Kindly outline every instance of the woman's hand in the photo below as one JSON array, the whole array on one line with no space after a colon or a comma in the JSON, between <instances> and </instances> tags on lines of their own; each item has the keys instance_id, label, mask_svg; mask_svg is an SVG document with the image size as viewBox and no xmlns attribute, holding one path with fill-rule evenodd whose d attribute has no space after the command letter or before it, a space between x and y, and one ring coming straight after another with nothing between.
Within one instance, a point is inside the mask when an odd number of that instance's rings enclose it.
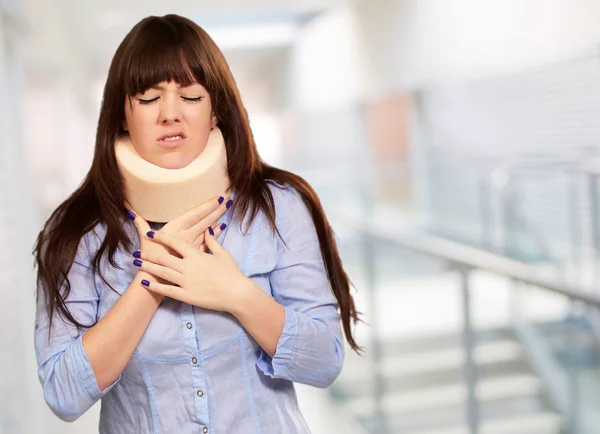
<instances>
[{"instance_id":1,"label":"woman's hand","mask_svg":"<svg viewBox=\"0 0 600 434\"><path fill-rule=\"evenodd\" d=\"M226 228L217 222L228 209L231 205L232 201L228 200L228 196L221 196L212 198L195 208L165 224L160 230L161 233L167 233L175 236L189 245L206 252L206 246L204 242L204 235L209 226L215 231L219 228L220 232ZM149 229L139 236L147 238L146 233L151 230Z\"/></svg>"},{"instance_id":2,"label":"woman's hand","mask_svg":"<svg viewBox=\"0 0 600 434\"><path fill-rule=\"evenodd\" d=\"M147 221L143 219L140 215L129 210L128 211L128 215L133 221L139 236L140 244L139 250L150 251L158 253L160 252L168 254L169 253L166 247L148 238L145 234L151 229ZM148 273L142 273L142 277L146 280L152 277ZM161 283L168 283L166 282L161 280ZM138 278L140 273L138 273Z\"/></svg>"},{"instance_id":3,"label":"woman's hand","mask_svg":"<svg viewBox=\"0 0 600 434\"><path fill-rule=\"evenodd\" d=\"M217 220L224 214L231 205L232 201L223 196L212 198L195 208L165 224L159 231L171 234L175 236L193 247L206 251L206 247L204 243L204 233L210 225L215 230L223 231L226 227L221 224L217 224ZM140 249L146 251L169 251L166 247L156 243L149 239L146 235L151 229L147 222L139 215L134 211L129 211L129 216L133 220L139 235L140 243Z\"/></svg>"},{"instance_id":4,"label":"woman's hand","mask_svg":"<svg viewBox=\"0 0 600 434\"><path fill-rule=\"evenodd\" d=\"M151 291L193 305L212 310L230 312L241 297L250 281L239 269L233 258L217 241L215 237L215 233L210 226L204 235L205 243L212 254L206 253L190 246L185 242L170 234L160 232L148 232L148 237L154 241L175 251L181 258L165 252L140 250L139 260L136 264L139 268L153 276L160 278L163 282L154 282L146 279L141 283ZM168 285L165 281L173 283Z\"/></svg>"},{"instance_id":5,"label":"woman's hand","mask_svg":"<svg viewBox=\"0 0 600 434\"><path fill-rule=\"evenodd\" d=\"M160 231L171 234L178 237L191 246L204 252L207 248L204 242L204 233L209 225L215 232L219 234L226 228L226 224L217 224L216 222L227 210L231 205L232 201L221 196L212 198L195 208L165 224ZM139 236L140 242L140 250L147 252L166 253L177 254L165 246L155 242L146 235L151 229L148 223L138 214L134 211L128 210L128 215L133 221ZM168 282L157 277L159 283L167 284ZM144 274L145 280L150 280L151 276Z\"/></svg>"}]
</instances>

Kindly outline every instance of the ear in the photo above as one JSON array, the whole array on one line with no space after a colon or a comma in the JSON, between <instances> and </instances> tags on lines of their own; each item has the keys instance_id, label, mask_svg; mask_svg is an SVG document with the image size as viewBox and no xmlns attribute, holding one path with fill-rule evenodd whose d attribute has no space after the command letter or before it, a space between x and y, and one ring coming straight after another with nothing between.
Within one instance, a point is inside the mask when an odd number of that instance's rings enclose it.
<instances>
[{"instance_id":1,"label":"ear","mask_svg":"<svg viewBox=\"0 0 600 434\"><path fill-rule=\"evenodd\" d=\"M122 128L126 131L128 131L128 127L127 122L128 121L124 120L122 122Z\"/></svg>"},{"instance_id":2,"label":"ear","mask_svg":"<svg viewBox=\"0 0 600 434\"><path fill-rule=\"evenodd\" d=\"M218 122L217 117L216 117L213 112L212 117L211 126L211 130L212 130L216 127Z\"/></svg>"}]
</instances>

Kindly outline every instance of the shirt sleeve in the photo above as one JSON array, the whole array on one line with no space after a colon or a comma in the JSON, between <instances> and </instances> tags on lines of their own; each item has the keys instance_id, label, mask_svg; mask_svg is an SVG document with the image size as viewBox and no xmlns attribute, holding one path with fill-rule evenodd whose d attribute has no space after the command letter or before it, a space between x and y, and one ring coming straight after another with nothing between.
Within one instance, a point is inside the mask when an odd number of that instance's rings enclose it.
<instances>
[{"instance_id":1,"label":"shirt sleeve","mask_svg":"<svg viewBox=\"0 0 600 434\"><path fill-rule=\"evenodd\" d=\"M51 333L49 337L48 332L50 324L46 306L46 296L44 288L40 288L36 309L34 343L38 366L38 377L42 386L45 400L49 407L61 419L68 422L76 420L115 385L121 377L103 391L99 390L95 375L83 347L82 338L85 329L79 330L57 311L53 313ZM94 281L86 235L82 238L74 261L68 273L71 289L65 301L66 308L77 321L85 325L93 324L96 320L99 298Z\"/></svg>"},{"instance_id":2,"label":"shirt sleeve","mask_svg":"<svg viewBox=\"0 0 600 434\"><path fill-rule=\"evenodd\" d=\"M274 354L272 358L262 350L257 365L264 374L273 378L279 378L323 388L332 384L341 371L344 357L344 347L337 301L332 291L325 268L315 227L311 216L299 193L291 187L274 188L274 192L277 214L277 226L286 244L279 240L278 249L278 258L275 268L270 274L270 280L272 295L285 309L285 323Z\"/></svg>"}]
</instances>

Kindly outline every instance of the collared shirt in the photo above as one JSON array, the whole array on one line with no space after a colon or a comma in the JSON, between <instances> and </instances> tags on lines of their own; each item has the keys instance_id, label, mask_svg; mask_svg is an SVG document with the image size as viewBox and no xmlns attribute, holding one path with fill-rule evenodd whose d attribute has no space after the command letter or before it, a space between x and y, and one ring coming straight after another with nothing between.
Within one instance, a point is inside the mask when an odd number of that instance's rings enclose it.
<instances>
[{"instance_id":1,"label":"collared shirt","mask_svg":"<svg viewBox=\"0 0 600 434\"><path fill-rule=\"evenodd\" d=\"M101 392L82 343L83 333L56 313L53 318L52 333L48 341L48 322L43 296L39 298L36 316L35 347L39 369L38 373L46 402L56 415L66 421L74 421L101 398L102 402L99 431L106 434L157 433L245 433L310 433L298 406L293 381L323 388L329 386L340 373L344 357L344 348L337 303L326 274L313 221L306 206L295 189L268 181L276 204L276 224L286 244L272 233L265 216L261 211L249 227L231 219L229 211L222 217L227 227L218 240L231 255L242 272L285 308L285 323L273 357L268 357L232 314L204 309L166 297L154 315L127 365L114 383ZM92 271L91 260L105 233L105 227L99 224L81 240L75 260L68 274L72 289L65 302L71 314L83 324L90 324L106 315L138 273L131 252L118 249L115 257L122 270L111 266L105 256L102 261L103 273L116 292L112 290ZM133 221L123 220L134 242L139 240Z\"/></svg>"}]
</instances>

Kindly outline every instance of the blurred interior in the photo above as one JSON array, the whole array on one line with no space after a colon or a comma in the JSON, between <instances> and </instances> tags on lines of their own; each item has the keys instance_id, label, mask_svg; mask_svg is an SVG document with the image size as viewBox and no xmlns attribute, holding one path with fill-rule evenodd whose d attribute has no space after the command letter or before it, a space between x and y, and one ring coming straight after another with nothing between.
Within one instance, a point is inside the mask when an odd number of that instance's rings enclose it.
<instances>
[{"instance_id":1,"label":"blurred interior","mask_svg":"<svg viewBox=\"0 0 600 434\"><path fill-rule=\"evenodd\" d=\"M317 190L329 216L365 322L356 326L363 357L348 351L343 373L328 391L298 386L299 402L315 434L600 433L600 2L593 0L273 0L169 1L167 5L154 1L0 0L0 287L4 299L0 309L0 434L96 433L99 403L75 423L67 424L56 418L44 403L33 350L34 278L31 251L35 237L52 210L78 186L91 165L101 93L111 56L128 30L144 16L176 13L189 17L205 28L223 50L239 86L261 155L268 162L303 175Z\"/></svg>"}]
</instances>

